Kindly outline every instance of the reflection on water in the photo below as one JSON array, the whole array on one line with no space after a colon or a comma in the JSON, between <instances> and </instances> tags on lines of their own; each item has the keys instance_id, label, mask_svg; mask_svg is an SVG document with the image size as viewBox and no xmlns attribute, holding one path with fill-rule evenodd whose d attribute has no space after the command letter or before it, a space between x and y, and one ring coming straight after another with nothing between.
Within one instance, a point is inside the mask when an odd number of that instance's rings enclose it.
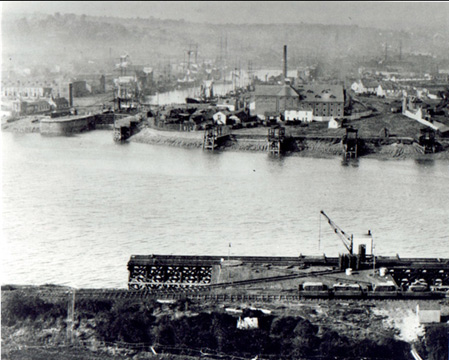
<instances>
[{"instance_id":1,"label":"reflection on water","mask_svg":"<svg viewBox=\"0 0 449 360\"><path fill-rule=\"evenodd\" d=\"M421 159L415 159L415 163L418 165L426 168L431 167L435 165L435 160L433 159L419 158Z\"/></svg>"},{"instance_id":2,"label":"reflection on water","mask_svg":"<svg viewBox=\"0 0 449 360\"><path fill-rule=\"evenodd\" d=\"M342 164L340 158L322 159L295 157L271 157L264 153L215 152L131 143L119 145L113 142L111 131L95 131L67 138L59 137L49 138L34 134L2 134L3 176L2 202L3 238L1 259L3 266L2 283L53 283L92 287L125 287L127 280L126 264L131 254L151 254L222 255L228 252L228 243L232 242L231 255L266 255L323 254L334 257L344 250L332 229L324 225L319 232L319 211L323 210L348 233L364 233L369 228L374 233L376 253L386 255L436 257L449 252L448 237L449 219L448 162L433 162L429 165L414 161L382 161L363 159Z\"/></svg>"},{"instance_id":3,"label":"reflection on water","mask_svg":"<svg viewBox=\"0 0 449 360\"><path fill-rule=\"evenodd\" d=\"M342 158L341 165L344 166L358 167L359 165L359 159L357 158L349 158L343 155Z\"/></svg>"}]
</instances>

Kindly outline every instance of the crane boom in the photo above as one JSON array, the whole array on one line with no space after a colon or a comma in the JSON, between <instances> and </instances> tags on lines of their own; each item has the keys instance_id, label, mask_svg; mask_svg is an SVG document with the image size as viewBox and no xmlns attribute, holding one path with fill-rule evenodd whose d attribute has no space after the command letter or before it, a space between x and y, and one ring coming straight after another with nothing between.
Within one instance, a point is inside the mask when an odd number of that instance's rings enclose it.
<instances>
[{"instance_id":1,"label":"crane boom","mask_svg":"<svg viewBox=\"0 0 449 360\"><path fill-rule=\"evenodd\" d=\"M353 252L353 237L352 235L348 235L336 224L330 219L328 215L321 210L320 213L327 219L329 224L337 235L339 236L343 243L343 244L349 252L351 255Z\"/></svg>"}]
</instances>

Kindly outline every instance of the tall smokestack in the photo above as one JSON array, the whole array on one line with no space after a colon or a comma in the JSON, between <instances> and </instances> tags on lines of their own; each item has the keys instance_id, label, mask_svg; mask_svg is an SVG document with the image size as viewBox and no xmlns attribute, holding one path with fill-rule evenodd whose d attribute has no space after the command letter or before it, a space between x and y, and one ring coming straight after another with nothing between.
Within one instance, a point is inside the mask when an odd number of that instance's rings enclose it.
<instances>
[{"instance_id":1,"label":"tall smokestack","mask_svg":"<svg viewBox=\"0 0 449 360\"><path fill-rule=\"evenodd\" d=\"M69 106L72 107L73 107L73 84L71 83L69 83Z\"/></svg>"},{"instance_id":2,"label":"tall smokestack","mask_svg":"<svg viewBox=\"0 0 449 360\"><path fill-rule=\"evenodd\" d=\"M287 76L287 45L284 45L284 49L283 54L284 52L283 63L283 67L284 83Z\"/></svg>"}]
</instances>

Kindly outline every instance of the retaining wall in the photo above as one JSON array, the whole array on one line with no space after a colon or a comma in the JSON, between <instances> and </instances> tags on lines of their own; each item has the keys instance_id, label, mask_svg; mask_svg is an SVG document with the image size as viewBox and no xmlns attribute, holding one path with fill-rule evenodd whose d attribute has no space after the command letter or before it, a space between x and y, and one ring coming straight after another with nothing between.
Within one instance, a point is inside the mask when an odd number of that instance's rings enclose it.
<instances>
[{"instance_id":1,"label":"retaining wall","mask_svg":"<svg viewBox=\"0 0 449 360\"><path fill-rule=\"evenodd\" d=\"M40 123L40 131L41 135L58 136L70 134L74 133L78 133L89 130L95 127L95 115L89 115L85 116L79 116L67 118L42 119Z\"/></svg>"}]
</instances>

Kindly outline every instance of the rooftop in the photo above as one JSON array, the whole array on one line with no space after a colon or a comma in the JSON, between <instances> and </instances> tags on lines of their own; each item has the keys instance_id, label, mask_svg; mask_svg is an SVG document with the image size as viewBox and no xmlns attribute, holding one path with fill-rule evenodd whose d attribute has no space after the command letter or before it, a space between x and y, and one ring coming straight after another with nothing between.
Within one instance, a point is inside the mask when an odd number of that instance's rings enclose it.
<instances>
[{"instance_id":1,"label":"rooftop","mask_svg":"<svg viewBox=\"0 0 449 360\"><path fill-rule=\"evenodd\" d=\"M275 96L294 97L298 97L299 95L297 91L289 85L256 85L255 90L255 96Z\"/></svg>"},{"instance_id":2,"label":"rooftop","mask_svg":"<svg viewBox=\"0 0 449 360\"><path fill-rule=\"evenodd\" d=\"M320 102L344 102L343 86L339 85L329 85L305 85L298 89L301 97L301 101Z\"/></svg>"}]
</instances>

